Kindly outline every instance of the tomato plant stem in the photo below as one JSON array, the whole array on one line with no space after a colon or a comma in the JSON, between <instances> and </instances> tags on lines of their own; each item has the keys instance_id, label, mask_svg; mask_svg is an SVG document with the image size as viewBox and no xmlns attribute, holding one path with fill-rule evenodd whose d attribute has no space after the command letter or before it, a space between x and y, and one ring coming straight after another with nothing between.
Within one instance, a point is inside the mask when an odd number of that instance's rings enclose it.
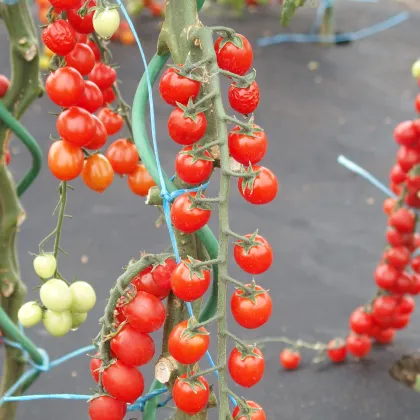
<instances>
[{"instance_id":1,"label":"tomato plant stem","mask_svg":"<svg viewBox=\"0 0 420 420\"><path fill-rule=\"evenodd\" d=\"M61 182L59 188L60 199L59 203L60 203L59 211L57 221L57 225L55 230L56 234L54 243L53 254L56 259L57 259L60 248L60 240L63 222L65 214L65 210L67 201L67 182ZM56 269L56 271L54 275L58 274Z\"/></svg>"}]
</instances>

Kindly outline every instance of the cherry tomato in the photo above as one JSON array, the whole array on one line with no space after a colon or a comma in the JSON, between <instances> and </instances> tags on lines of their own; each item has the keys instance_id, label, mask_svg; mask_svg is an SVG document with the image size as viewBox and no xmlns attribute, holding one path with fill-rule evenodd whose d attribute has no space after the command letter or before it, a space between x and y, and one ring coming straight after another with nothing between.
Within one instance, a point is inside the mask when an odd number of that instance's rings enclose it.
<instances>
[{"instance_id":1,"label":"cherry tomato","mask_svg":"<svg viewBox=\"0 0 420 420\"><path fill-rule=\"evenodd\" d=\"M153 179L150 175L145 167L142 163L139 163L134 171L128 175L127 179L129 187L134 194L141 196L147 196L150 188L156 185Z\"/></svg>"},{"instance_id":2,"label":"cherry tomato","mask_svg":"<svg viewBox=\"0 0 420 420\"><path fill-rule=\"evenodd\" d=\"M185 382L188 375L184 374L175 380L172 393L176 407L181 411L189 415L193 415L198 413L206 407L210 396L210 389L207 381L204 376L200 376L192 383Z\"/></svg>"},{"instance_id":3,"label":"cherry tomato","mask_svg":"<svg viewBox=\"0 0 420 420\"><path fill-rule=\"evenodd\" d=\"M265 155L267 150L267 138L264 131L255 131L252 135L245 133L238 125L230 131L228 138L228 145L231 156L238 162L247 166L250 164L254 165L261 161ZM258 125L253 125L254 129L259 129Z\"/></svg>"},{"instance_id":4,"label":"cherry tomato","mask_svg":"<svg viewBox=\"0 0 420 420\"><path fill-rule=\"evenodd\" d=\"M64 56L70 53L74 48L76 44L76 33L72 26L66 21L62 19L59 19L49 24L43 31L42 34L42 39L45 45L52 51L56 54L60 56Z\"/></svg>"},{"instance_id":5,"label":"cherry tomato","mask_svg":"<svg viewBox=\"0 0 420 420\"><path fill-rule=\"evenodd\" d=\"M228 92L228 99L231 107L236 111L242 114L247 115L253 113L257 107L259 103L260 97L260 93L259 88L255 80L246 88L238 87L234 81L230 86Z\"/></svg>"},{"instance_id":6,"label":"cherry tomato","mask_svg":"<svg viewBox=\"0 0 420 420\"><path fill-rule=\"evenodd\" d=\"M66 282L60 279L53 278L49 280L42 285L40 289L40 299L43 304L46 308L56 312L62 312L70 310L72 303L72 294L70 289Z\"/></svg>"},{"instance_id":7,"label":"cherry tomato","mask_svg":"<svg viewBox=\"0 0 420 420\"><path fill-rule=\"evenodd\" d=\"M371 339L366 335L358 335L351 333L347 338L346 343L349 353L355 357L359 358L363 358L370 352L371 348Z\"/></svg>"},{"instance_id":8,"label":"cherry tomato","mask_svg":"<svg viewBox=\"0 0 420 420\"><path fill-rule=\"evenodd\" d=\"M398 164L394 164L390 171L390 179L392 183L396 184L400 184L406 180L406 176L407 176L406 172L402 170L401 166Z\"/></svg>"},{"instance_id":9,"label":"cherry tomato","mask_svg":"<svg viewBox=\"0 0 420 420\"><path fill-rule=\"evenodd\" d=\"M70 311L56 312L52 310L48 309L44 312L43 319L43 325L47 332L51 335L55 337L62 337L69 333L72 327L72 317Z\"/></svg>"},{"instance_id":10,"label":"cherry tomato","mask_svg":"<svg viewBox=\"0 0 420 420\"><path fill-rule=\"evenodd\" d=\"M84 182L87 187L99 193L104 192L112 183L114 176L114 171L109 161L104 155L100 154L94 154L87 159L85 163L81 174Z\"/></svg>"},{"instance_id":11,"label":"cherry tomato","mask_svg":"<svg viewBox=\"0 0 420 420\"><path fill-rule=\"evenodd\" d=\"M380 330L380 332L374 336L376 343L384 345L392 343L393 340L395 335L395 330L391 328L387 328L389 329Z\"/></svg>"},{"instance_id":12,"label":"cherry tomato","mask_svg":"<svg viewBox=\"0 0 420 420\"><path fill-rule=\"evenodd\" d=\"M342 339L333 339L328 343L327 348L327 354L330 359L333 363L341 363L345 361L347 353L347 349L345 341Z\"/></svg>"},{"instance_id":13,"label":"cherry tomato","mask_svg":"<svg viewBox=\"0 0 420 420\"><path fill-rule=\"evenodd\" d=\"M38 303L34 301L30 301L22 305L18 311L17 318L24 328L30 328L36 325L41 322L43 315L42 310Z\"/></svg>"},{"instance_id":14,"label":"cherry tomato","mask_svg":"<svg viewBox=\"0 0 420 420\"><path fill-rule=\"evenodd\" d=\"M411 289L410 294L414 295L418 295L420 292L420 278L419 274L415 273L413 273L412 278L412 285Z\"/></svg>"},{"instance_id":15,"label":"cherry tomato","mask_svg":"<svg viewBox=\"0 0 420 420\"><path fill-rule=\"evenodd\" d=\"M116 96L112 86L102 91L103 99L103 105L105 106L114 102L116 98Z\"/></svg>"},{"instance_id":16,"label":"cherry tomato","mask_svg":"<svg viewBox=\"0 0 420 420\"><path fill-rule=\"evenodd\" d=\"M196 197L195 191L190 193L185 193L175 199L171 208L171 220L174 227L185 233L193 233L200 229L208 223L211 215L211 210L198 207L190 208L193 204L191 200L190 196ZM200 202L196 205L200 206Z\"/></svg>"},{"instance_id":17,"label":"cherry tomato","mask_svg":"<svg viewBox=\"0 0 420 420\"><path fill-rule=\"evenodd\" d=\"M95 56L95 60L98 61L102 60L101 59L101 52L97 44L93 41L89 39L88 39L86 43L92 50Z\"/></svg>"},{"instance_id":18,"label":"cherry tomato","mask_svg":"<svg viewBox=\"0 0 420 420\"><path fill-rule=\"evenodd\" d=\"M89 34L94 31L93 24L93 19L94 11L87 13L83 18L78 14L78 10L84 5L84 1L82 0L77 7L76 7L67 11L67 18L70 23L76 31L82 34ZM88 10L96 6L96 0L91 0L88 5Z\"/></svg>"},{"instance_id":19,"label":"cherry tomato","mask_svg":"<svg viewBox=\"0 0 420 420\"><path fill-rule=\"evenodd\" d=\"M384 263L380 263L376 268L374 274L374 278L377 286L386 290L391 290L395 285L397 280L400 275L400 273L396 268L391 265Z\"/></svg>"},{"instance_id":20,"label":"cherry tomato","mask_svg":"<svg viewBox=\"0 0 420 420\"><path fill-rule=\"evenodd\" d=\"M416 217L413 211L403 207L401 207L392 214L390 215L389 220L389 225L393 227L397 230L402 233L410 233L414 231L416 221Z\"/></svg>"},{"instance_id":21,"label":"cherry tomato","mask_svg":"<svg viewBox=\"0 0 420 420\"><path fill-rule=\"evenodd\" d=\"M99 370L102 366L102 362L99 358L95 357L92 357L90 363L90 371L93 378L96 383L98 383L99 379ZM99 353L95 355L99 357Z\"/></svg>"},{"instance_id":22,"label":"cherry tomato","mask_svg":"<svg viewBox=\"0 0 420 420\"><path fill-rule=\"evenodd\" d=\"M101 62L97 62L89 74L88 78L98 86L102 91L108 88L112 87L112 86L116 80L116 70L111 67Z\"/></svg>"},{"instance_id":23,"label":"cherry tomato","mask_svg":"<svg viewBox=\"0 0 420 420\"><path fill-rule=\"evenodd\" d=\"M409 235L405 235L394 229L387 229L386 234L386 238L388 242L392 247L401 246L406 245L404 244L408 243L406 236L408 236Z\"/></svg>"},{"instance_id":24,"label":"cherry tomato","mask_svg":"<svg viewBox=\"0 0 420 420\"><path fill-rule=\"evenodd\" d=\"M170 281L172 290L175 295L182 300L189 302L196 300L204 295L210 284L210 270L203 268L197 272L191 272L187 265L189 262L181 261L172 272Z\"/></svg>"},{"instance_id":25,"label":"cherry tomato","mask_svg":"<svg viewBox=\"0 0 420 420\"><path fill-rule=\"evenodd\" d=\"M151 333L161 328L165 321L166 317L166 313L165 308L161 301L157 297L145 292L139 291L134 299L124 307L124 312L130 325L139 332L146 333Z\"/></svg>"},{"instance_id":26,"label":"cherry tomato","mask_svg":"<svg viewBox=\"0 0 420 420\"><path fill-rule=\"evenodd\" d=\"M0 98L4 97L6 94L9 88L10 84L10 82L7 77L1 74L0 75Z\"/></svg>"},{"instance_id":27,"label":"cherry tomato","mask_svg":"<svg viewBox=\"0 0 420 420\"><path fill-rule=\"evenodd\" d=\"M398 278L394 287L394 288L390 290L395 293L400 294L410 293L412 289L413 285L413 280L411 274L407 272L402 272Z\"/></svg>"},{"instance_id":28,"label":"cherry tomato","mask_svg":"<svg viewBox=\"0 0 420 420\"><path fill-rule=\"evenodd\" d=\"M69 181L76 178L82 171L84 163L84 156L81 148L63 140L61 140L53 143L50 148L48 154L48 165L53 175L62 181Z\"/></svg>"},{"instance_id":29,"label":"cherry tomato","mask_svg":"<svg viewBox=\"0 0 420 420\"><path fill-rule=\"evenodd\" d=\"M199 152L199 153L195 158L193 153L189 153L193 150L193 146L186 146L178 154L175 161L175 170L181 180L189 184L201 184L209 178L213 170L213 160L210 154L207 150ZM196 150L200 150L198 147Z\"/></svg>"},{"instance_id":30,"label":"cherry tomato","mask_svg":"<svg viewBox=\"0 0 420 420\"><path fill-rule=\"evenodd\" d=\"M383 209L385 214L389 216L394 210L395 204L396 204L396 200L394 198L388 197L390 198L385 199L383 205Z\"/></svg>"},{"instance_id":31,"label":"cherry tomato","mask_svg":"<svg viewBox=\"0 0 420 420\"><path fill-rule=\"evenodd\" d=\"M73 8L79 5L80 1L81 0L50 0L49 3L57 10L68 10ZM47 4L48 6L48 2L46 2Z\"/></svg>"},{"instance_id":32,"label":"cherry tomato","mask_svg":"<svg viewBox=\"0 0 420 420\"><path fill-rule=\"evenodd\" d=\"M108 39L117 31L120 24L120 18L119 13L117 9L112 9L108 7L104 7L106 8L99 9L95 11L93 19L93 25L96 33L103 38Z\"/></svg>"},{"instance_id":33,"label":"cherry tomato","mask_svg":"<svg viewBox=\"0 0 420 420\"><path fill-rule=\"evenodd\" d=\"M408 172L411 168L419 163L420 163L420 150L415 149L404 146L400 146L397 153L397 161L400 166L402 170Z\"/></svg>"},{"instance_id":34,"label":"cherry tomato","mask_svg":"<svg viewBox=\"0 0 420 420\"><path fill-rule=\"evenodd\" d=\"M419 273L420 271L420 255L416 255L418 256L413 257L411 261L411 266L414 272Z\"/></svg>"},{"instance_id":35,"label":"cherry tomato","mask_svg":"<svg viewBox=\"0 0 420 420\"><path fill-rule=\"evenodd\" d=\"M410 146L415 146L418 141L420 140L420 136L417 130L413 121L409 120L410 121L405 121L400 123L395 127L394 132L394 136L395 140L399 145Z\"/></svg>"},{"instance_id":36,"label":"cherry tomato","mask_svg":"<svg viewBox=\"0 0 420 420\"><path fill-rule=\"evenodd\" d=\"M123 127L124 121L122 116L114 112L108 108L103 108L98 112L98 117L104 125L107 131L108 135L113 135L120 131Z\"/></svg>"},{"instance_id":37,"label":"cherry tomato","mask_svg":"<svg viewBox=\"0 0 420 420\"><path fill-rule=\"evenodd\" d=\"M100 90L97 85L90 81L86 80L84 82L84 89L83 93L79 99L77 106L78 106L92 113L96 112L103 104L104 101L102 92Z\"/></svg>"},{"instance_id":38,"label":"cherry tomato","mask_svg":"<svg viewBox=\"0 0 420 420\"><path fill-rule=\"evenodd\" d=\"M186 106L190 98L194 101L200 92L201 84L199 81L188 78L179 74L179 70L175 68L170 68L165 71L160 80L159 87L160 94L163 100L170 105L175 106L177 102Z\"/></svg>"},{"instance_id":39,"label":"cherry tomato","mask_svg":"<svg viewBox=\"0 0 420 420\"><path fill-rule=\"evenodd\" d=\"M280 354L280 362L283 367L287 370L295 370L299 367L301 360L301 356L299 352L299 351L293 349L285 348Z\"/></svg>"},{"instance_id":40,"label":"cherry tomato","mask_svg":"<svg viewBox=\"0 0 420 420\"><path fill-rule=\"evenodd\" d=\"M107 133L105 127L101 121L94 115L92 115L93 120L94 118L95 126L95 133L91 141L86 146L86 148L93 150L95 150L99 149L106 144L107 138Z\"/></svg>"},{"instance_id":41,"label":"cherry tomato","mask_svg":"<svg viewBox=\"0 0 420 420\"><path fill-rule=\"evenodd\" d=\"M78 71L70 67L63 67L58 69L49 75L46 80L46 91L51 100L57 105L63 107L69 107L77 104L84 92L84 82L82 77Z\"/></svg>"},{"instance_id":42,"label":"cherry tomato","mask_svg":"<svg viewBox=\"0 0 420 420\"><path fill-rule=\"evenodd\" d=\"M89 401L89 414L91 420L123 420L126 413L126 403L118 400L106 395L104 395Z\"/></svg>"},{"instance_id":43,"label":"cherry tomato","mask_svg":"<svg viewBox=\"0 0 420 420\"><path fill-rule=\"evenodd\" d=\"M251 413L247 412L247 413L241 411L240 406L236 406L232 413L234 420L266 420L266 416L264 411L261 406L254 402L249 400L246 401L246 402L249 408L252 410Z\"/></svg>"},{"instance_id":44,"label":"cherry tomato","mask_svg":"<svg viewBox=\"0 0 420 420\"><path fill-rule=\"evenodd\" d=\"M256 285L255 289L257 293L253 299L245 290L237 289L233 294L231 300L231 311L234 318L238 324L245 328L250 329L258 328L265 324L270 318L272 311L272 302L271 298L267 292L263 290L260 286ZM251 287L251 284L247 284L246 287Z\"/></svg>"},{"instance_id":45,"label":"cherry tomato","mask_svg":"<svg viewBox=\"0 0 420 420\"><path fill-rule=\"evenodd\" d=\"M33 266L35 271L38 276L44 279L47 279L53 276L56 270L57 266L57 262L55 257L51 254L43 254L38 256L33 260Z\"/></svg>"},{"instance_id":46,"label":"cherry tomato","mask_svg":"<svg viewBox=\"0 0 420 420\"><path fill-rule=\"evenodd\" d=\"M394 329L404 329L409 323L411 319L410 318L410 314L396 314L392 321L391 326Z\"/></svg>"},{"instance_id":47,"label":"cherry tomato","mask_svg":"<svg viewBox=\"0 0 420 420\"><path fill-rule=\"evenodd\" d=\"M205 114L202 112L198 113L194 119L188 116L185 116L184 111L179 108L175 108L170 114L168 122L168 131L171 138L177 143L183 145L191 145L201 139L205 133L207 126L207 120Z\"/></svg>"},{"instance_id":48,"label":"cherry tomato","mask_svg":"<svg viewBox=\"0 0 420 420\"><path fill-rule=\"evenodd\" d=\"M199 361L204 355L208 349L210 341L209 335L204 327L200 327L198 333L192 337L184 336L186 330L188 325L188 319L175 326L170 335L168 341L168 347L170 353L174 359L183 364L193 364Z\"/></svg>"},{"instance_id":49,"label":"cherry tomato","mask_svg":"<svg viewBox=\"0 0 420 420\"><path fill-rule=\"evenodd\" d=\"M246 272L250 274L261 274L269 269L273 260L273 253L270 244L261 235L256 235L254 241L258 243L249 245L241 239L237 241L234 246L234 257L237 264ZM244 238L250 238L254 236L251 234L247 234Z\"/></svg>"},{"instance_id":50,"label":"cherry tomato","mask_svg":"<svg viewBox=\"0 0 420 420\"><path fill-rule=\"evenodd\" d=\"M131 173L135 171L139 160L139 156L136 145L132 142L126 139L118 139L111 144L107 149L106 156L111 164L115 172L122 175Z\"/></svg>"},{"instance_id":51,"label":"cherry tomato","mask_svg":"<svg viewBox=\"0 0 420 420\"><path fill-rule=\"evenodd\" d=\"M89 283L82 281L76 281L69 286L72 296L72 302L70 310L74 313L85 313L91 310L95 306L96 302L96 296L95 292L93 288Z\"/></svg>"},{"instance_id":52,"label":"cherry tomato","mask_svg":"<svg viewBox=\"0 0 420 420\"><path fill-rule=\"evenodd\" d=\"M397 307L397 303L394 296L380 296L375 299L373 303L372 310L372 315L376 323L377 320L381 318L388 318L393 316L395 312Z\"/></svg>"},{"instance_id":53,"label":"cherry tomato","mask_svg":"<svg viewBox=\"0 0 420 420\"><path fill-rule=\"evenodd\" d=\"M410 252L407 248L403 246L396 247L390 248L384 252L384 260L397 269L401 270L405 268L405 267L410 261L410 256L411 256Z\"/></svg>"},{"instance_id":54,"label":"cherry tomato","mask_svg":"<svg viewBox=\"0 0 420 420\"><path fill-rule=\"evenodd\" d=\"M105 388L110 395L121 401L132 403L140 397L144 390L144 382L143 375L135 367L126 365L122 361L118 360L104 370L102 374L102 381Z\"/></svg>"},{"instance_id":55,"label":"cherry tomato","mask_svg":"<svg viewBox=\"0 0 420 420\"><path fill-rule=\"evenodd\" d=\"M81 147L85 146L91 142L96 131L96 126L94 120L89 112L79 107L73 106L62 112L58 117L56 123L57 130L62 139L67 141L77 146Z\"/></svg>"},{"instance_id":56,"label":"cherry tomato","mask_svg":"<svg viewBox=\"0 0 420 420\"><path fill-rule=\"evenodd\" d=\"M246 352L238 348L233 349L228 360L228 366L229 372L233 380L238 384L244 387L249 388L258 383L262 378L264 374L265 364L264 356L258 348L252 346L248 346L252 348Z\"/></svg>"},{"instance_id":57,"label":"cherry tomato","mask_svg":"<svg viewBox=\"0 0 420 420\"><path fill-rule=\"evenodd\" d=\"M83 34L79 33L76 32L76 39L78 43L83 43L87 44L88 42L88 36L87 34Z\"/></svg>"},{"instance_id":58,"label":"cherry tomato","mask_svg":"<svg viewBox=\"0 0 420 420\"><path fill-rule=\"evenodd\" d=\"M251 45L247 39L242 34L236 34L234 41L227 39L227 43L221 36L217 39L214 46L218 65L221 69L226 70L239 75L243 75L251 68L253 59L253 53Z\"/></svg>"},{"instance_id":59,"label":"cherry tomato","mask_svg":"<svg viewBox=\"0 0 420 420\"><path fill-rule=\"evenodd\" d=\"M259 173L254 180L249 180L242 178L238 178L238 189L243 198L251 204L260 205L266 204L274 200L278 191L278 181L273 172L266 168L261 166L254 166L252 170ZM249 173L249 170L245 171Z\"/></svg>"},{"instance_id":60,"label":"cherry tomato","mask_svg":"<svg viewBox=\"0 0 420 420\"><path fill-rule=\"evenodd\" d=\"M351 330L358 334L367 334L369 335L374 325L372 317L370 313L364 311L363 307L359 307L351 314L349 322Z\"/></svg>"},{"instance_id":61,"label":"cherry tomato","mask_svg":"<svg viewBox=\"0 0 420 420\"><path fill-rule=\"evenodd\" d=\"M74 68L79 71L80 74L84 76L89 74L93 68L95 64L95 56L93 52L90 47L86 44L82 43L77 43L71 52L65 56L66 64L69 66Z\"/></svg>"}]
</instances>

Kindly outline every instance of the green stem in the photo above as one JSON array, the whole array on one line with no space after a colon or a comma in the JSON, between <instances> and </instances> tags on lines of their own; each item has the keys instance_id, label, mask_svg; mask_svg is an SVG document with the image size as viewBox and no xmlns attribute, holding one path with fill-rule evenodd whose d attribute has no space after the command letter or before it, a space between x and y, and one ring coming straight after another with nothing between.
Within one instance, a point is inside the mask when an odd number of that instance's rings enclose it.
<instances>
[{"instance_id":1,"label":"green stem","mask_svg":"<svg viewBox=\"0 0 420 420\"><path fill-rule=\"evenodd\" d=\"M57 259L60 248L60 240L63 222L65 214L66 205L67 199L67 183L62 181L59 188L60 194L60 208L57 220L57 225L55 231L55 238L53 252L54 257ZM57 271L56 269L56 273L53 275L56 275Z\"/></svg>"},{"instance_id":2,"label":"green stem","mask_svg":"<svg viewBox=\"0 0 420 420\"><path fill-rule=\"evenodd\" d=\"M289 345L295 348L304 348L319 351L324 349L327 347L326 344L319 342L312 343L304 341L299 339L297 340L293 340L283 336L278 337L266 337L252 342L258 346L270 343L281 343Z\"/></svg>"}]
</instances>

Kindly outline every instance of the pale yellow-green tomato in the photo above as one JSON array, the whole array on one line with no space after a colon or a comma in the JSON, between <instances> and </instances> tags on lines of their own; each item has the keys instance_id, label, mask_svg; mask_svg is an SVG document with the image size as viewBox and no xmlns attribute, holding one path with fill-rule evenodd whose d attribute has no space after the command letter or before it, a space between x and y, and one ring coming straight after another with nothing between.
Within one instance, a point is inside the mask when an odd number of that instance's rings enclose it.
<instances>
[{"instance_id":1,"label":"pale yellow-green tomato","mask_svg":"<svg viewBox=\"0 0 420 420\"><path fill-rule=\"evenodd\" d=\"M412 74L415 79L420 79L420 58L419 60L415 61L412 67Z\"/></svg>"},{"instance_id":2,"label":"pale yellow-green tomato","mask_svg":"<svg viewBox=\"0 0 420 420\"><path fill-rule=\"evenodd\" d=\"M18 319L20 323L21 323L23 327L28 328L32 327L41 322L43 316L41 307L34 301L31 301L26 303L19 309L18 314Z\"/></svg>"},{"instance_id":3,"label":"pale yellow-green tomato","mask_svg":"<svg viewBox=\"0 0 420 420\"><path fill-rule=\"evenodd\" d=\"M50 254L42 254L44 255L39 255L34 259L33 264L34 269L37 275L42 278L45 279L49 278L53 276L57 267L57 263L54 255Z\"/></svg>"},{"instance_id":4,"label":"pale yellow-green tomato","mask_svg":"<svg viewBox=\"0 0 420 420\"><path fill-rule=\"evenodd\" d=\"M96 295L94 290L90 284L86 282L82 281L78 281L71 284L70 289L72 296L72 300L71 311L77 313L85 313L91 310L94 306L96 302Z\"/></svg>"},{"instance_id":5,"label":"pale yellow-green tomato","mask_svg":"<svg viewBox=\"0 0 420 420\"><path fill-rule=\"evenodd\" d=\"M44 314L43 320L43 324L48 333L55 337L61 337L67 334L71 330L72 326L72 317L70 311L58 312L53 311L48 309Z\"/></svg>"},{"instance_id":6,"label":"pale yellow-green tomato","mask_svg":"<svg viewBox=\"0 0 420 420\"><path fill-rule=\"evenodd\" d=\"M56 312L62 312L70 310L72 303L72 293L69 287L63 280L59 279L51 279L42 285L40 292L40 298L43 304L49 309Z\"/></svg>"},{"instance_id":7,"label":"pale yellow-green tomato","mask_svg":"<svg viewBox=\"0 0 420 420\"><path fill-rule=\"evenodd\" d=\"M114 8L112 9L106 8L96 10L93 17L93 26L96 33L102 37L106 39L110 38L117 30L120 24L120 18L118 10Z\"/></svg>"},{"instance_id":8,"label":"pale yellow-green tomato","mask_svg":"<svg viewBox=\"0 0 420 420\"><path fill-rule=\"evenodd\" d=\"M87 317L87 313L71 313L72 319L72 330L77 328L86 321Z\"/></svg>"}]
</instances>

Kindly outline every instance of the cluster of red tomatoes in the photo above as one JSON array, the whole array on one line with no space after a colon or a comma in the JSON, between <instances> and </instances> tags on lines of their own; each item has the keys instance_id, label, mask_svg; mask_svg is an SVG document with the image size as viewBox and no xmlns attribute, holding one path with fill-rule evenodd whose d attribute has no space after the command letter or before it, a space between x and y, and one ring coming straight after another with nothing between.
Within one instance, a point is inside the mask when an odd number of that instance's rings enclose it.
<instances>
[{"instance_id":1,"label":"cluster of red tomatoes","mask_svg":"<svg viewBox=\"0 0 420 420\"><path fill-rule=\"evenodd\" d=\"M5 96L9 88L10 84L10 82L7 77L1 74L0 75L0 99ZM11 151L7 150L4 153L5 157L5 161L6 165L10 165L11 157L10 152Z\"/></svg>"},{"instance_id":2,"label":"cluster of red tomatoes","mask_svg":"<svg viewBox=\"0 0 420 420\"><path fill-rule=\"evenodd\" d=\"M56 127L61 139L51 145L48 155L48 165L54 176L63 181L73 180L80 175L88 188L101 193L113 183L114 174L127 175L128 184L133 193L143 196L147 195L149 188L155 184L140 160L136 147L130 139L121 138L110 144L105 154L98 153L100 149L106 145L108 137L117 134L122 128L124 124L123 116L106 106L116 101L115 86L117 74L114 68L101 61L100 47L87 36L94 31L92 12L83 17L78 14L79 4L75 5L73 0L52 0L53 6L67 11L67 20L61 19L54 20L43 30L42 38L46 46L58 56L62 58L64 64L48 75L46 82L46 91L51 100L63 109L57 118ZM93 0L91 6L95 5Z\"/></svg>"}]
</instances>

